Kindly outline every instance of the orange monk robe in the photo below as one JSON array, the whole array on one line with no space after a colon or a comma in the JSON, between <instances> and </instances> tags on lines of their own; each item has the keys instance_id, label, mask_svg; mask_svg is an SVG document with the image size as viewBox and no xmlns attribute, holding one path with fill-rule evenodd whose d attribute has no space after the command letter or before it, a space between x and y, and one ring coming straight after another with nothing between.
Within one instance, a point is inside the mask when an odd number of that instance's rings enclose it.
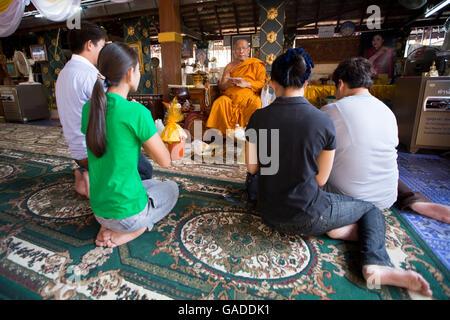
<instances>
[{"instance_id":1,"label":"orange monk robe","mask_svg":"<svg viewBox=\"0 0 450 320\"><path fill-rule=\"evenodd\" d=\"M235 129L236 123L245 128L249 120L254 111L261 108L262 104L260 97L261 89L263 88L266 78L266 71L264 63L260 60L255 58L248 58L230 72L230 77L238 77L242 78L246 81L251 83L251 89L234 86L227 88L222 96L214 101L206 126L210 128L215 128L220 130L224 135L227 129Z\"/></svg>"}]
</instances>

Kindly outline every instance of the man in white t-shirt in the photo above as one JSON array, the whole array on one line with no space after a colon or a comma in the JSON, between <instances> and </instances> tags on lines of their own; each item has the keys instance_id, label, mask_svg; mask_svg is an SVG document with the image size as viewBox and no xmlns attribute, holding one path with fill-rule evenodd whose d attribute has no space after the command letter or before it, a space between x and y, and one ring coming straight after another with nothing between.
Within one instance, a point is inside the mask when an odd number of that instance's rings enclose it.
<instances>
[{"instance_id":1,"label":"man in white t-shirt","mask_svg":"<svg viewBox=\"0 0 450 320\"><path fill-rule=\"evenodd\" d=\"M75 186L77 192L89 198L89 185L87 153L85 135L81 133L81 114L83 105L90 100L93 88L98 76L98 71L96 67L99 53L104 46L107 38L106 32L95 24L88 22L83 22L80 29L70 30L68 35L69 45L73 54L70 60L61 71L56 82L55 91L58 112L64 135L70 152L73 158L81 168L75 170Z\"/></svg>"},{"instance_id":2,"label":"man in white t-shirt","mask_svg":"<svg viewBox=\"0 0 450 320\"><path fill-rule=\"evenodd\" d=\"M372 64L365 58L351 58L341 63L333 74L333 80L336 85L336 93L337 101L326 106L321 109L331 117L336 128L337 145L333 167L326 188L330 192L344 194L354 198L371 202L382 210L390 207L398 200L397 204L403 209L408 207L417 212L448 223L450 218L450 207L432 203L422 194L409 190L399 179L397 161L398 129L396 119L391 110L382 102L370 94L369 90L372 86L375 73Z\"/></svg>"}]
</instances>

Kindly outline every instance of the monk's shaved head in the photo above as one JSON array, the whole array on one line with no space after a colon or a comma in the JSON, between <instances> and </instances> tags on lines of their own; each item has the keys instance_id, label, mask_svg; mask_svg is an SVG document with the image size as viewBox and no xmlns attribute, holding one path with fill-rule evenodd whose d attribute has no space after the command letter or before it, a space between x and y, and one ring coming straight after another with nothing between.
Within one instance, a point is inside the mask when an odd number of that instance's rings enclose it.
<instances>
[{"instance_id":1,"label":"monk's shaved head","mask_svg":"<svg viewBox=\"0 0 450 320\"><path fill-rule=\"evenodd\" d=\"M240 39L236 41L236 47L241 46L247 48L249 47L249 44L247 40L243 39Z\"/></svg>"},{"instance_id":2,"label":"monk's shaved head","mask_svg":"<svg viewBox=\"0 0 450 320\"><path fill-rule=\"evenodd\" d=\"M248 58L250 53L250 49L248 41L245 39L240 39L236 41L234 48L234 54L236 58L239 62L243 62L244 61Z\"/></svg>"}]
</instances>

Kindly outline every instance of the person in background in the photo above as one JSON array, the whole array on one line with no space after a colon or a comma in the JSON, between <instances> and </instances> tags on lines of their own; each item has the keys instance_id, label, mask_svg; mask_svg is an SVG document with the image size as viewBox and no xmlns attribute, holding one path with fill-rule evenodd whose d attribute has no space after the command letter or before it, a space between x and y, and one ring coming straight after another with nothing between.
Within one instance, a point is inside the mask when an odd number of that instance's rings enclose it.
<instances>
[{"instance_id":1,"label":"person in background","mask_svg":"<svg viewBox=\"0 0 450 320\"><path fill-rule=\"evenodd\" d=\"M450 207L440 204L433 203L421 193L411 191L399 178L397 161L398 129L395 116L388 107L369 93L375 75L375 71L370 61L361 57L349 59L341 62L333 74L333 80L336 86L336 93L337 101L321 108L321 110L330 116L336 129L336 134L338 142L332 170L326 187L327 191L342 194L372 203L382 210L390 207L394 204L402 210L408 209L443 222L450 223ZM356 224L348 229L347 233L357 237Z\"/></svg>"},{"instance_id":2,"label":"person in background","mask_svg":"<svg viewBox=\"0 0 450 320\"><path fill-rule=\"evenodd\" d=\"M255 58L249 58L250 50L249 43L245 39L241 39L236 42L234 53L236 60L231 62L225 67L222 78L219 84L219 88L224 94L214 101L206 126L217 129L225 136L227 129L235 129L237 124L244 128L254 111L261 108L262 104L260 97L260 93L264 85L266 77L266 71L264 63L260 60Z\"/></svg>"},{"instance_id":3,"label":"person in background","mask_svg":"<svg viewBox=\"0 0 450 320\"><path fill-rule=\"evenodd\" d=\"M371 203L346 196L326 192L321 189L326 183L331 172L336 146L335 128L330 117L313 106L303 96L313 64L308 54L300 48L289 49L275 60L272 66L271 83L277 97L271 105L254 112L247 126L247 135L251 137L251 131L268 130L264 136L270 137L275 129L278 133L279 141L249 140L246 145L246 154L247 170L251 175L259 172L258 198L260 215L266 224L283 233L305 236L317 236L325 234L332 238L348 240L339 230L353 224L358 224L362 272L368 284L389 285L406 288L428 296L432 295L428 282L416 272L394 269L385 247L385 225L383 213ZM277 147L280 155L277 173L270 175L263 174L263 170L272 165L262 161L258 156L262 147L270 155Z\"/></svg>"},{"instance_id":4,"label":"person in background","mask_svg":"<svg viewBox=\"0 0 450 320\"><path fill-rule=\"evenodd\" d=\"M135 239L147 230L151 230L156 223L166 216L175 205L178 198L178 187L176 183L168 180L163 182L152 179L142 181L138 171L138 163L142 147L161 166L166 168L171 165L170 154L161 139L149 110L141 103L127 101L128 92L137 90L140 79L139 62L137 53L124 43L113 43L105 46L99 54L98 65L100 73L93 90L91 100L85 104L82 111L81 130L86 136L89 165L90 193L90 203L96 219L101 225L96 241L97 246L115 247ZM108 92L103 91L106 85Z\"/></svg>"},{"instance_id":5,"label":"person in background","mask_svg":"<svg viewBox=\"0 0 450 320\"><path fill-rule=\"evenodd\" d=\"M385 40L382 35L378 33L373 36L372 43L372 47L365 53L364 57L368 59L373 65L375 69L377 75L384 74L388 74L388 79L392 79L393 75L393 68L395 49L385 45Z\"/></svg>"},{"instance_id":6,"label":"person in background","mask_svg":"<svg viewBox=\"0 0 450 320\"><path fill-rule=\"evenodd\" d=\"M197 49L196 54L196 63L200 65L202 68L207 67L207 53L205 49Z\"/></svg>"},{"instance_id":7,"label":"person in background","mask_svg":"<svg viewBox=\"0 0 450 320\"><path fill-rule=\"evenodd\" d=\"M89 22L81 22L81 29L74 29L69 31L68 38L69 45L72 52L72 56L59 74L56 82L55 91L58 114L69 150L73 158L79 167L75 171L75 188L78 193L89 198L89 187L88 160L86 148L85 136L81 131L81 114L83 105L90 100L93 88L98 76L98 71L96 67L99 53L104 46L107 39L107 34L101 27ZM140 171L143 179L150 179L152 175L152 165L142 154L140 157Z\"/></svg>"}]
</instances>

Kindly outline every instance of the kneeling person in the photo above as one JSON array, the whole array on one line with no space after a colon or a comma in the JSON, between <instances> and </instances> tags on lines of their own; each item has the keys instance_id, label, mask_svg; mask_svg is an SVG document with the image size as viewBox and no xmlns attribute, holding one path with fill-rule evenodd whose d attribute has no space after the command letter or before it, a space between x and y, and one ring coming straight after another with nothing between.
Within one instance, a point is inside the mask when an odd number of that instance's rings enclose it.
<instances>
[{"instance_id":1,"label":"kneeling person","mask_svg":"<svg viewBox=\"0 0 450 320\"><path fill-rule=\"evenodd\" d=\"M397 163L398 128L396 119L392 111L382 102L370 94L369 90L372 85L375 71L371 63L363 58L352 58L342 62L334 72L333 77L336 87L336 96L339 100L320 109L331 117L335 126L338 144L332 170L325 190L371 202L382 210L390 207L395 203L402 210L409 208L426 216L449 223L450 219L450 208L444 205L433 203L422 194L410 190L399 178Z\"/></svg>"},{"instance_id":2,"label":"kneeling person","mask_svg":"<svg viewBox=\"0 0 450 320\"><path fill-rule=\"evenodd\" d=\"M137 90L140 78L139 66L137 54L124 43L113 43L105 46L99 54L98 65L101 74L94 87L91 101L85 104L82 113L82 132L86 134L86 140L88 152L90 188L90 203L96 219L102 225L95 243L100 246L114 247L133 240L166 216L175 205L178 197L178 188L176 183L171 181L162 182L151 179L142 181L138 171L138 165L141 147L161 166L168 168L171 164L170 155L159 135L149 110L139 103L127 101L128 92ZM104 83L108 88L107 93L103 92Z\"/></svg>"}]
</instances>

